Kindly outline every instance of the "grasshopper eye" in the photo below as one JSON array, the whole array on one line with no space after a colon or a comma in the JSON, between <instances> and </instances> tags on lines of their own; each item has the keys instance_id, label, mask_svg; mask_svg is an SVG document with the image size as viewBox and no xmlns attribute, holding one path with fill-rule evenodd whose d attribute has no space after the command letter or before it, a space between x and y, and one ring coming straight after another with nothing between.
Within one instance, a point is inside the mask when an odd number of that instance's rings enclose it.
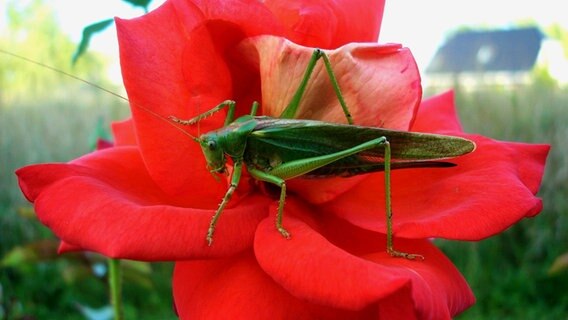
<instances>
[{"instance_id":1,"label":"grasshopper eye","mask_svg":"<svg viewBox=\"0 0 568 320\"><path fill-rule=\"evenodd\" d=\"M216 150L217 146L215 141L208 141L207 144L207 148L208 146L209 150L214 151Z\"/></svg>"}]
</instances>

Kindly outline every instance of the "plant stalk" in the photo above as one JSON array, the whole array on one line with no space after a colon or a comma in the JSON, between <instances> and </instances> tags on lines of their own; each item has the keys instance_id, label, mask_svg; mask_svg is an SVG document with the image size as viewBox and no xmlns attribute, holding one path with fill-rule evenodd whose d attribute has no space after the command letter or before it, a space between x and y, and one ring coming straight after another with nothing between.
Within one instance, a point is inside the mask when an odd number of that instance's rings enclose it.
<instances>
[{"instance_id":1,"label":"plant stalk","mask_svg":"<svg viewBox=\"0 0 568 320\"><path fill-rule=\"evenodd\" d=\"M120 263L121 263L120 259L114 259L108 258L109 272L109 276L110 300L114 315L114 320L123 320L122 297L122 276Z\"/></svg>"}]
</instances>

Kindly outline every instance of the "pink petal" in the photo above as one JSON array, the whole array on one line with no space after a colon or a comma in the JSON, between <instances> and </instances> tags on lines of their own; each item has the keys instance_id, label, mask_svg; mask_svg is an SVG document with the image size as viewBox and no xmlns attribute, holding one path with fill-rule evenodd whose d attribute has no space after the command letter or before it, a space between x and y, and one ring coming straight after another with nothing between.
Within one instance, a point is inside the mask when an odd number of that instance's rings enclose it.
<instances>
[{"instance_id":1,"label":"pink petal","mask_svg":"<svg viewBox=\"0 0 568 320\"><path fill-rule=\"evenodd\" d=\"M409 50L395 44L384 45L359 43L349 44L334 51L328 51L329 58L343 95L356 124L366 126L377 126L391 129L408 130L412 121L421 98L420 78L416 64ZM251 63L259 65L262 85L263 114L278 117L291 100L301 81L314 49L297 45L281 37L263 36L247 40L241 47L244 56L251 58ZM322 62L318 62L299 107L296 118L346 123L346 119Z\"/></svg>"}]
</instances>

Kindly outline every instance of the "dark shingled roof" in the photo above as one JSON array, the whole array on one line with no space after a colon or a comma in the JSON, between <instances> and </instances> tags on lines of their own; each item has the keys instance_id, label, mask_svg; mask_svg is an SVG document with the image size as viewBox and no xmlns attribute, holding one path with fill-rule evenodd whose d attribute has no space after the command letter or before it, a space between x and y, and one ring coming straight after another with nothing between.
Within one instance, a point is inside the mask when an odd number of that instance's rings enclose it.
<instances>
[{"instance_id":1,"label":"dark shingled roof","mask_svg":"<svg viewBox=\"0 0 568 320\"><path fill-rule=\"evenodd\" d=\"M451 37L437 52L427 69L426 73L449 73L495 71L527 71L532 69L537 58L544 36L538 28L531 27L518 29L483 31L468 31L460 32Z\"/></svg>"}]
</instances>

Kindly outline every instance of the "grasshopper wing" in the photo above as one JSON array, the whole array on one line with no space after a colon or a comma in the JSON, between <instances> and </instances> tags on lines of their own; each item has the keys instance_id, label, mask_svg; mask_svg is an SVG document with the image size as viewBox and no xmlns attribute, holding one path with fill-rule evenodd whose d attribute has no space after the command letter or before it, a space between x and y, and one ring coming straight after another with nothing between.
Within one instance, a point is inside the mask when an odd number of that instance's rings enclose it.
<instances>
[{"instance_id":1,"label":"grasshopper wing","mask_svg":"<svg viewBox=\"0 0 568 320\"><path fill-rule=\"evenodd\" d=\"M317 121L288 119L278 119L266 117L257 117L258 123L248 140L244 158L248 165L252 165L264 171L268 171L279 164L300 159L304 159L333 153L350 148L379 137L386 137L391 145L392 163L391 167L395 169L419 167L446 167L455 165L444 160L449 159L472 152L475 148L475 144L471 141L460 137L398 131L369 127L335 124ZM384 170L384 148L369 150L344 158L311 172L305 177L310 178L336 176L350 176L369 172L380 171Z\"/></svg>"}]
</instances>

